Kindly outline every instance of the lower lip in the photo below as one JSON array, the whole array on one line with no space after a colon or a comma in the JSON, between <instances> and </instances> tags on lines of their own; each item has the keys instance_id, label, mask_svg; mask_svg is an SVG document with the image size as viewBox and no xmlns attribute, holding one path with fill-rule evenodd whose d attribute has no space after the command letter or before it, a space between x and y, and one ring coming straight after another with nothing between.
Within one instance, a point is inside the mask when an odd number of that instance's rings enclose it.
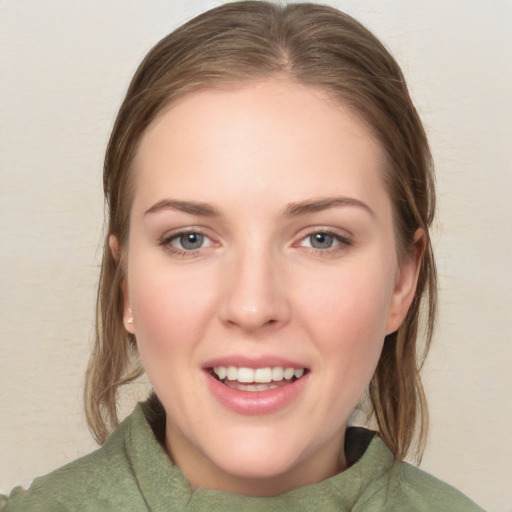
<instances>
[{"instance_id":1,"label":"lower lip","mask_svg":"<svg viewBox=\"0 0 512 512\"><path fill-rule=\"evenodd\" d=\"M284 408L293 402L299 395L306 385L309 375L309 373L291 383L280 387L264 391L243 391L231 388L216 379L206 371L207 380L210 391L221 404L235 413L247 415L255 415L270 414L278 411Z\"/></svg>"}]
</instances>

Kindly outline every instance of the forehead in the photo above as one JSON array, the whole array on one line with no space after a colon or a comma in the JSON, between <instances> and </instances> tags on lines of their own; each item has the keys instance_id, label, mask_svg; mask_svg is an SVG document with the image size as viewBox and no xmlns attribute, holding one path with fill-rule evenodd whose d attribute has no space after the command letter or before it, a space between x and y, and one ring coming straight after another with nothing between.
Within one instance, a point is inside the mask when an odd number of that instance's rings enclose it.
<instances>
[{"instance_id":1,"label":"forehead","mask_svg":"<svg viewBox=\"0 0 512 512\"><path fill-rule=\"evenodd\" d=\"M208 89L191 93L178 101L158 116L142 138L135 160L135 199L154 200L158 192L166 189L200 200L210 200L213 193L223 189L240 194L268 194L270 186L274 198L286 195L293 201L293 194L316 196L325 195L329 188L339 188L337 192L360 196L368 195L374 188L382 188L383 151L367 126L352 109L333 100L320 89L283 80L274 79L244 85L236 88Z\"/></svg>"}]
</instances>

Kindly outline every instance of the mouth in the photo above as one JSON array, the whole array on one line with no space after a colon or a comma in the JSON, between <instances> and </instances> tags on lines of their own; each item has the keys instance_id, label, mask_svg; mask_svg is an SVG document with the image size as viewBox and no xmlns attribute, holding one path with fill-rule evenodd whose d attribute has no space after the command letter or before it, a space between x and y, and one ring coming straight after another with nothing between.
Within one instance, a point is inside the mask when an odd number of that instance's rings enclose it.
<instances>
[{"instance_id":1,"label":"mouth","mask_svg":"<svg viewBox=\"0 0 512 512\"><path fill-rule=\"evenodd\" d=\"M279 388L293 383L302 378L310 371L306 368L298 368L277 366L271 367L255 368L228 366L216 366L207 369L208 373L214 378L229 388L241 391L256 392L266 391Z\"/></svg>"}]
</instances>

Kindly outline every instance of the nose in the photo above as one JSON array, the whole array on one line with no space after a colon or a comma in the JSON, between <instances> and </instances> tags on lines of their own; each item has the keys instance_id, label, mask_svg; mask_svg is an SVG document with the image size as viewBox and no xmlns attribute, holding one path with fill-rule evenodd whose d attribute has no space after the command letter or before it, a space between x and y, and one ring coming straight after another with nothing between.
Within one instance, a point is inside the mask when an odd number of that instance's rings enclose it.
<instances>
[{"instance_id":1,"label":"nose","mask_svg":"<svg viewBox=\"0 0 512 512\"><path fill-rule=\"evenodd\" d=\"M251 333L270 327L277 328L286 324L290 317L290 303L282 269L269 250L262 249L258 250L248 250L226 262L227 268L223 277L221 286L225 289L219 311L221 321L229 327L236 327Z\"/></svg>"}]
</instances>

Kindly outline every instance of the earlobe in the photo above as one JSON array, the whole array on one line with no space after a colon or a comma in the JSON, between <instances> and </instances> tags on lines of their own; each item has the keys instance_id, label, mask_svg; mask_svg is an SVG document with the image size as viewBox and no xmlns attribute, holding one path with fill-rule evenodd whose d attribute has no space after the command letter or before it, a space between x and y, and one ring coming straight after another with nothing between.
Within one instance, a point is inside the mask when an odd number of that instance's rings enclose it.
<instances>
[{"instance_id":1,"label":"earlobe","mask_svg":"<svg viewBox=\"0 0 512 512\"><path fill-rule=\"evenodd\" d=\"M123 323L126 330L128 332L131 334L135 334L134 323L134 318L132 309L130 305L128 289L126 275L121 282L121 290L123 297L123 302L124 306L123 311Z\"/></svg>"},{"instance_id":2,"label":"earlobe","mask_svg":"<svg viewBox=\"0 0 512 512\"><path fill-rule=\"evenodd\" d=\"M420 269L423 256L426 246L426 236L425 232L422 228L418 228L415 232L413 246L410 253L400 267L396 281L386 329L386 335L393 333L400 327L406 316L415 294Z\"/></svg>"}]
</instances>

